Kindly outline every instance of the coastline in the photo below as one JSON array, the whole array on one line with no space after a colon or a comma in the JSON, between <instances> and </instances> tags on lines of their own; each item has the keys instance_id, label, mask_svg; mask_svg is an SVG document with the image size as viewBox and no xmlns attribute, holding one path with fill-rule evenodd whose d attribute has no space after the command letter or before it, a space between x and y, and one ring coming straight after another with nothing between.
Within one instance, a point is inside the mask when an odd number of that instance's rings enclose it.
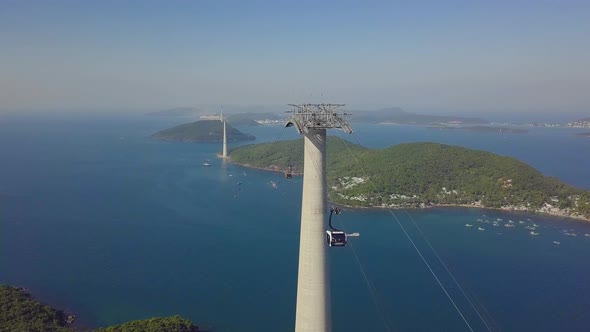
<instances>
[{"instance_id":1,"label":"coastline","mask_svg":"<svg viewBox=\"0 0 590 332\"><path fill-rule=\"evenodd\" d=\"M348 209L389 209L396 210L407 209L405 210L414 209L423 209L452 207L469 208L514 212L522 212L566 218L584 222L590 222L590 217L586 217L576 214L569 214L560 210L555 212L551 211L542 211L541 208L534 210L528 209L524 207L506 206L508 207L487 207L475 202L470 204L431 204L427 205L423 203L419 207L395 205L389 206L372 206L368 207L347 205L348 204L337 203L339 205ZM238 166L266 171L285 173L279 166L273 165L269 167L258 167L247 164L243 164L232 161L230 156L228 156L227 161ZM291 172L293 176L302 176L302 173Z\"/></svg>"}]
</instances>

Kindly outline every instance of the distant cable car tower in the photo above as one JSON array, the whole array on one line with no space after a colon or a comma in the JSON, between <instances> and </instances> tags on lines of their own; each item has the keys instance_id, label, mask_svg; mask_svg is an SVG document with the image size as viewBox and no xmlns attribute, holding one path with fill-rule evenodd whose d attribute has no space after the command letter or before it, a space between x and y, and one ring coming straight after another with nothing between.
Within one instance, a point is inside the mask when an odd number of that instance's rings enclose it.
<instances>
[{"instance_id":1,"label":"distant cable car tower","mask_svg":"<svg viewBox=\"0 0 590 332\"><path fill-rule=\"evenodd\" d=\"M308 332L331 331L330 289L326 255L325 234L325 224L327 209L326 154L326 129L339 128L350 134L352 129L346 118L346 114L338 110L345 104L290 104L292 108L286 127L294 126L300 134L304 135L304 167L299 258L296 315L295 332Z\"/></svg>"},{"instance_id":2,"label":"distant cable car tower","mask_svg":"<svg viewBox=\"0 0 590 332\"><path fill-rule=\"evenodd\" d=\"M223 142L222 149L222 153L221 158L226 159L227 159L227 137L226 126L226 122L223 116L223 110L221 107L221 110L220 119L223 124L223 139L222 137Z\"/></svg>"}]
</instances>

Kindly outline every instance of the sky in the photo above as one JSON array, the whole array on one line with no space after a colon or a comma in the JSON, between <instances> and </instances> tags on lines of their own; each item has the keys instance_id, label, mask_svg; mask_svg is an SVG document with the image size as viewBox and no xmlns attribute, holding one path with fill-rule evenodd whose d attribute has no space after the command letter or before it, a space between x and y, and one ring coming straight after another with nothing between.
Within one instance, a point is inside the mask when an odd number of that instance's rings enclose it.
<instances>
[{"instance_id":1,"label":"sky","mask_svg":"<svg viewBox=\"0 0 590 332\"><path fill-rule=\"evenodd\" d=\"M0 4L0 110L44 110L67 109L93 110L148 109L153 110L187 106L227 104L242 105L283 105L289 103L328 101L369 108L397 106L409 111L458 113L463 112L590 112L590 1L357 1L171 1L46 1L2 0Z\"/></svg>"}]
</instances>

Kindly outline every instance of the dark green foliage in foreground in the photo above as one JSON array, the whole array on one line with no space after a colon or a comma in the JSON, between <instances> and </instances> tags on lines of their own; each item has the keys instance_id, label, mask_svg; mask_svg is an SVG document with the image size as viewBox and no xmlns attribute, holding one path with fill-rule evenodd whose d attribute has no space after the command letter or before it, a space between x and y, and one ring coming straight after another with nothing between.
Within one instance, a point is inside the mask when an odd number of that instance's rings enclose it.
<instances>
[{"instance_id":1,"label":"dark green foliage in foreground","mask_svg":"<svg viewBox=\"0 0 590 332\"><path fill-rule=\"evenodd\" d=\"M66 318L63 312L42 304L33 299L31 295L21 288L17 288L4 285L0 285L0 331L56 331L60 332L71 331L66 327Z\"/></svg>"},{"instance_id":2,"label":"dark green foliage in foreground","mask_svg":"<svg viewBox=\"0 0 590 332\"><path fill-rule=\"evenodd\" d=\"M32 298L32 296L23 289L4 285L0 285L0 332L24 331L29 332L71 332L76 330L67 326L66 320L66 316L63 311L57 310L42 304ZM173 317L155 318L133 321L120 325L104 328L96 330L102 332L199 332L198 327L193 325L191 321L182 318L178 316Z\"/></svg>"},{"instance_id":3,"label":"dark green foliage in foreground","mask_svg":"<svg viewBox=\"0 0 590 332\"><path fill-rule=\"evenodd\" d=\"M533 211L542 207L545 203L590 217L590 193L562 183L554 178L546 177L532 167L514 158L496 155L488 152L434 143L416 143L402 144L379 150L367 149L349 142L345 143L338 137L328 137L327 154L328 185L331 202L353 206L379 206L386 204L409 206L419 206L423 204L471 204L479 201L484 207L522 207ZM236 163L259 167L272 167L284 170L290 164L295 166L295 172L302 173L303 139L290 141L243 146L231 152L231 159ZM345 189L352 177L368 179L372 180ZM363 196L367 199L362 201L350 198ZM360 163L361 167L350 154L349 148Z\"/></svg>"},{"instance_id":4,"label":"dark green foliage in foreground","mask_svg":"<svg viewBox=\"0 0 590 332\"><path fill-rule=\"evenodd\" d=\"M138 320L129 322L119 325L106 328L97 329L96 332L196 332L200 330L189 321L178 316L172 317L159 318L154 318L143 320Z\"/></svg>"},{"instance_id":5,"label":"dark green foliage in foreground","mask_svg":"<svg viewBox=\"0 0 590 332\"><path fill-rule=\"evenodd\" d=\"M180 125L160 131L151 136L155 138L164 140L190 142L221 142L223 138L223 125L221 121L215 120L204 120ZM228 141L242 141L253 140L256 138L250 134L246 134L234 128L227 122L226 127Z\"/></svg>"}]
</instances>

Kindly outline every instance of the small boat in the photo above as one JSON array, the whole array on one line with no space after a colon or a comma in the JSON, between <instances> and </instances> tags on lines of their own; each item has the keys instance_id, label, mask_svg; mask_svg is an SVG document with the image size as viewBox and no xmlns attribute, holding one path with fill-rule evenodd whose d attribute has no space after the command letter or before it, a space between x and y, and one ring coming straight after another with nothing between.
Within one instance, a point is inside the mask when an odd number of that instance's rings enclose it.
<instances>
[{"instance_id":1,"label":"small boat","mask_svg":"<svg viewBox=\"0 0 590 332\"><path fill-rule=\"evenodd\" d=\"M202 165L206 167L212 166L211 165L211 164L207 162L204 162Z\"/></svg>"},{"instance_id":2,"label":"small boat","mask_svg":"<svg viewBox=\"0 0 590 332\"><path fill-rule=\"evenodd\" d=\"M465 224L465 227L471 227L474 225L470 224Z\"/></svg>"},{"instance_id":3,"label":"small boat","mask_svg":"<svg viewBox=\"0 0 590 332\"><path fill-rule=\"evenodd\" d=\"M590 237L590 234L588 233L585 234L586 237Z\"/></svg>"},{"instance_id":4,"label":"small boat","mask_svg":"<svg viewBox=\"0 0 590 332\"><path fill-rule=\"evenodd\" d=\"M270 183L273 189L278 189L278 186L276 182L272 181L270 181Z\"/></svg>"},{"instance_id":5,"label":"small boat","mask_svg":"<svg viewBox=\"0 0 590 332\"><path fill-rule=\"evenodd\" d=\"M511 224L514 224L514 221L511 220L507 221Z\"/></svg>"},{"instance_id":6,"label":"small boat","mask_svg":"<svg viewBox=\"0 0 590 332\"><path fill-rule=\"evenodd\" d=\"M564 233L565 235L570 236L576 237L578 235L575 233L571 233L568 232Z\"/></svg>"},{"instance_id":7,"label":"small boat","mask_svg":"<svg viewBox=\"0 0 590 332\"><path fill-rule=\"evenodd\" d=\"M530 235L534 236L538 236L539 234L539 233L532 231L531 230Z\"/></svg>"},{"instance_id":8,"label":"small boat","mask_svg":"<svg viewBox=\"0 0 590 332\"><path fill-rule=\"evenodd\" d=\"M479 232L480 231L484 231L485 229L481 227L478 227Z\"/></svg>"},{"instance_id":9,"label":"small boat","mask_svg":"<svg viewBox=\"0 0 590 332\"><path fill-rule=\"evenodd\" d=\"M521 220L520 219L519 224L524 224L525 222Z\"/></svg>"},{"instance_id":10,"label":"small boat","mask_svg":"<svg viewBox=\"0 0 590 332\"><path fill-rule=\"evenodd\" d=\"M560 245L560 242L558 241L554 241L552 242L556 245Z\"/></svg>"},{"instance_id":11,"label":"small boat","mask_svg":"<svg viewBox=\"0 0 590 332\"><path fill-rule=\"evenodd\" d=\"M536 230L536 227L530 226L526 226L525 228L530 230L534 230L532 231Z\"/></svg>"},{"instance_id":12,"label":"small boat","mask_svg":"<svg viewBox=\"0 0 590 332\"><path fill-rule=\"evenodd\" d=\"M511 228L515 227L514 224L510 224L508 223L504 225L504 227Z\"/></svg>"}]
</instances>

